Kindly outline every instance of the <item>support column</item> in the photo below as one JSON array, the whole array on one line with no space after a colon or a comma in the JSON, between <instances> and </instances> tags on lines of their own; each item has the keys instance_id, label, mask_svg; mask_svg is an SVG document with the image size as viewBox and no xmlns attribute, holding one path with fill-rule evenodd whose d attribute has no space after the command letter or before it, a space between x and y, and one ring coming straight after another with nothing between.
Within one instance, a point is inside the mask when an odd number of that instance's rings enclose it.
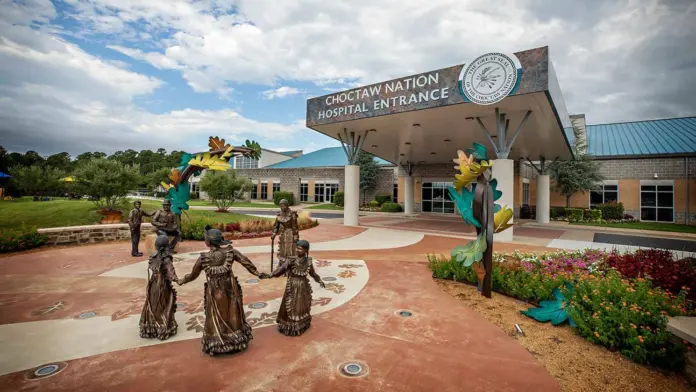
<instances>
[{"instance_id":1,"label":"support column","mask_svg":"<svg viewBox=\"0 0 696 392\"><path fill-rule=\"evenodd\" d=\"M550 211L550 178L548 174L538 175L536 179L536 188L537 193L536 198L536 219L537 223L544 224L549 223Z\"/></svg>"},{"instance_id":2,"label":"support column","mask_svg":"<svg viewBox=\"0 0 696 392\"><path fill-rule=\"evenodd\" d=\"M492 167L492 174L493 178L497 179L497 190L502 191L502 196L495 203L500 205L501 207L508 206L506 207L514 210L514 160L508 159L496 159ZM513 239L513 227L510 228L500 233L494 234L494 241L511 242ZM508 222L512 223L514 217Z\"/></svg>"},{"instance_id":3,"label":"support column","mask_svg":"<svg viewBox=\"0 0 696 392\"><path fill-rule=\"evenodd\" d=\"M360 171L358 165L345 165L345 172L344 197L344 225L349 226L359 226L359 185Z\"/></svg>"},{"instance_id":4,"label":"support column","mask_svg":"<svg viewBox=\"0 0 696 392\"><path fill-rule=\"evenodd\" d=\"M409 176L404 177L404 211L405 215L410 215L414 213L414 177L411 175L407 175Z\"/></svg>"}]
</instances>

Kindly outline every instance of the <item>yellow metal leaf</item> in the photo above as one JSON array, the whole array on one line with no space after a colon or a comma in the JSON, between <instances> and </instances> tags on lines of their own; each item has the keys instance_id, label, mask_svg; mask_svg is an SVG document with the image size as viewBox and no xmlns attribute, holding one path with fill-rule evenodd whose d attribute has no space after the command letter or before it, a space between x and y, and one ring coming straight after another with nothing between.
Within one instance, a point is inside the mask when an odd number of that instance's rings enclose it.
<instances>
[{"instance_id":1,"label":"yellow metal leaf","mask_svg":"<svg viewBox=\"0 0 696 392\"><path fill-rule=\"evenodd\" d=\"M227 170L231 167L228 162L215 156L211 156L211 154L207 152L203 154L199 154L189 161L189 165L204 168L204 169L222 171Z\"/></svg>"},{"instance_id":2,"label":"yellow metal leaf","mask_svg":"<svg viewBox=\"0 0 696 392\"><path fill-rule=\"evenodd\" d=\"M463 152L459 151L460 155L459 159L455 159L454 162L460 164L454 168L462 173L460 174L456 174L454 183L455 189L460 190L464 187L467 187L476 180L477 177L492 166L492 161L482 161L479 163L475 163L472 156L467 157Z\"/></svg>"},{"instance_id":3,"label":"yellow metal leaf","mask_svg":"<svg viewBox=\"0 0 696 392\"><path fill-rule=\"evenodd\" d=\"M168 190L173 187L171 185L164 182L161 182L162 187L166 189L164 190Z\"/></svg>"},{"instance_id":4,"label":"yellow metal leaf","mask_svg":"<svg viewBox=\"0 0 696 392\"><path fill-rule=\"evenodd\" d=\"M513 210L504 205L494 216L494 232L497 233L501 232L514 225L508 222L511 220L514 214Z\"/></svg>"},{"instance_id":5,"label":"yellow metal leaf","mask_svg":"<svg viewBox=\"0 0 696 392\"><path fill-rule=\"evenodd\" d=\"M232 151L235 149L231 146L228 146L225 152L222 154L221 158L228 160L232 155Z\"/></svg>"}]
</instances>

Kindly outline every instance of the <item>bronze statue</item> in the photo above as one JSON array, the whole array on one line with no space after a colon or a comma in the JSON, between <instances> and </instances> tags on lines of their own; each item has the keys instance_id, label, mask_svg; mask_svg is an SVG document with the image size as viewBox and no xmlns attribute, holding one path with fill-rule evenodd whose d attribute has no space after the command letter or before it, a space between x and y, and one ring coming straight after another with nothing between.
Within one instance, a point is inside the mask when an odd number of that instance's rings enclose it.
<instances>
[{"instance_id":1,"label":"bronze statue","mask_svg":"<svg viewBox=\"0 0 696 392\"><path fill-rule=\"evenodd\" d=\"M172 263L172 256L169 251L169 241L167 236L158 236L155 242L156 250L149 258L147 291L144 307L142 311L139 325L141 338L157 338L164 341L177 333L178 324L175 319L176 303L176 291L173 286L173 282L179 281Z\"/></svg>"},{"instance_id":2,"label":"bronze statue","mask_svg":"<svg viewBox=\"0 0 696 392\"><path fill-rule=\"evenodd\" d=\"M310 244L305 239L296 242L296 256L291 256L273 273L271 277L279 277L287 272L288 278L277 318L277 327L278 331L288 336L297 336L301 335L310 328L312 318L310 313L312 300L312 290L307 275L311 276L324 289L324 283L314 269L312 258L308 256Z\"/></svg>"},{"instance_id":3,"label":"bronze statue","mask_svg":"<svg viewBox=\"0 0 696 392\"><path fill-rule=\"evenodd\" d=\"M153 215L141 210L141 202L136 200L133 204L134 208L130 211L128 220L129 228L131 233L132 249L131 255L134 257L140 257L144 255L138 250L141 233L141 228L142 220L143 216L151 217Z\"/></svg>"},{"instance_id":4,"label":"bronze statue","mask_svg":"<svg viewBox=\"0 0 696 392\"><path fill-rule=\"evenodd\" d=\"M163 209L156 211L152 217L152 224L156 229L157 235L165 235L174 237L169 246L170 252L175 253L175 246L181 239L181 232L179 229L176 215L171 210L171 201L167 199L163 203Z\"/></svg>"},{"instance_id":5,"label":"bronze statue","mask_svg":"<svg viewBox=\"0 0 696 392\"><path fill-rule=\"evenodd\" d=\"M272 233L272 240L274 240L276 236L280 236L278 253L279 264L282 264L289 257L295 256L295 252L296 244L299 239L299 233L298 216L297 212L293 211L289 208L289 204L286 199L282 199L279 203L281 210L277 215Z\"/></svg>"},{"instance_id":6,"label":"bronze statue","mask_svg":"<svg viewBox=\"0 0 696 392\"><path fill-rule=\"evenodd\" d=\"M239 352L245 350L252 339L251 327L246 321L242 290L232 271L232 265L235 261L241 264L252 274L262 279L268 278L267 274L258 272L254 264L245 256L231 246L224 249L220 246L232 243L225 240L219 230L206 227L205 238L205 243L210 248L208 252L201 253L191 272L177 282L181 285L194 281L204 270L207 280L204 286L204 307L206 317L202 340L202 351L212 356L218 354Z\"/></svg>"}]
</instances>

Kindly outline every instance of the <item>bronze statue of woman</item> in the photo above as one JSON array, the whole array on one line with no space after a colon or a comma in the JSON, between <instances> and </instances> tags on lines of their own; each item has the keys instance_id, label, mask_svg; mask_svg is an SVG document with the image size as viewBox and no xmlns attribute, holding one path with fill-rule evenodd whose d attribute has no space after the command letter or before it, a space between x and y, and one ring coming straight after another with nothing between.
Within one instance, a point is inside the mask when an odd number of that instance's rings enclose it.
<instances>
[{"instance_id":1,"label":"bronze statue of woman","mask_svg":"<svg viewBox=\"0 0 696 392\"><path fill-rule=\"evenodd\" d=\"M208 252L201 253L191 272L177 282L182 285L195 280L203 270L206 275L206 282L204 286L204 307L206 316L202 340L202 351L212 356L218 354L239 352L245 350L252 339L252 331L246 320L244 311L242 290L232 271L232 265L235 261L241 264L252 274L263 279L269 276L264 273L259 273L254 264L245 256L230 246L224 249L220 247L232 243L225 240L219 230L206 227L205 238L205 243L210 248Z\"/></svg>"},{"instance_id":2,"label":"bronze statue of woman","mask_svg":"<svg viewBox=\"0 0 696 392\"><path fill-rule=\"evenodd\" d=\"M284 263L271 275L277 278L287 273L288 278L277 318L277 327L278 331L288 336L299 336L309 329L311 324L311 314L312 290L307 275L309 275L324 289L324 283L314 269L312 258L308 256L310 244L305 239L296 242L296 256L288 257Z\"/></svg>"},{"instance_id":3,"label":"bronze statue of woman","mask_svg":"<svg viewBox=\"0 0 696 392\"><path fill-rule=\"evenodd\" d=\"M299 239L299 233L298 216L297 212L293 211L289 208L289 204L286 199L282 199L279 203L281 210L277 215L272 233L272 239L279 235L279 241L278 254L279 264L281 264L289 257L295 256L295 251L296 243Z\"/></svg>"},{"instance_id":4,"label":"bronze statue of woman","mask_svg":"<svg viewBox=\"0 0 696 392\"><path fill-rule=\"evenodd\" d=\"M155 242L156 252L149 257L147 293L139 325L141 338L157 338L164 341L177 333L178 324L175 319L176 303L176 292L172 283L178 280L172 262L172 258L169 248L169 241L167 235L157 237Z\"/></svg>"}]
</instances>

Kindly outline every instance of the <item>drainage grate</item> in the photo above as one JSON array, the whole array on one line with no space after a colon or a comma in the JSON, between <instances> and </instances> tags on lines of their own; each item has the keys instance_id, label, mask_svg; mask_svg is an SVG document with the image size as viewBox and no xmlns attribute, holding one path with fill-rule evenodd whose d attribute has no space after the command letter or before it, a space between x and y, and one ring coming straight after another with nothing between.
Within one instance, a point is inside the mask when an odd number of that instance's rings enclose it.
<instances>
[{"instance_id":1,"label":"drainage grate","mask_svg":"<svg viewBox=\"0 0 696 392\"><path fill-rule=\"evenodd\" d=\"M79 314L78 318L81 319L86 319L94 317L98 314L97 313L93 311L87 311L89 312L84 312L80 314Z\"/></svg>"}]
</instances>

